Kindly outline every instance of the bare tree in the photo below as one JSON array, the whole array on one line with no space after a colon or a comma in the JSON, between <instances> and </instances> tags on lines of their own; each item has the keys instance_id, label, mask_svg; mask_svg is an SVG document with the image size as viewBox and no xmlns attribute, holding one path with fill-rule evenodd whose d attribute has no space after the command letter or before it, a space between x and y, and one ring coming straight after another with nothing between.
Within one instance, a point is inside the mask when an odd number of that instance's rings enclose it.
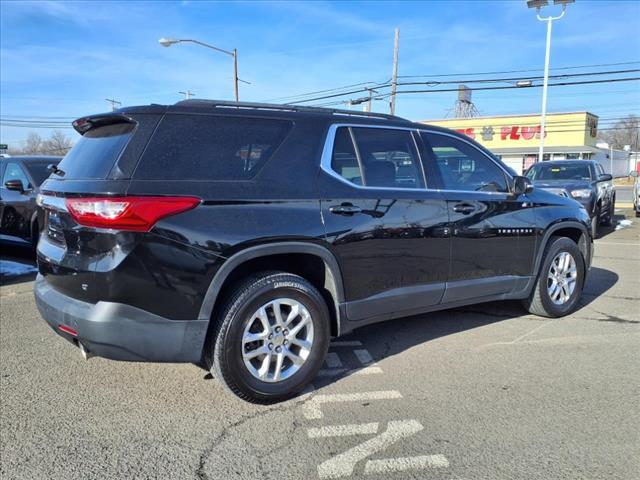
<instances>
[{"instance_id":1,"label":"bare tree","mask_svg":"<svg viewBox=\"0 0 640 480\"><path fill-rule=\"evenodd\" d=\"M30 132L25 139L23 148L11 148L8 153L14 155L50 155L63 156L67 154L69 150L73 147L73 140L59 130L54 130L48 139L43 139L37 132Z\"/></svg>"},{"instance_id":2,"label":"bare tree","mask_svg":"<svg viewBox=\"0 0 640 480\"><path fill-rule=\"evenodd\" d=\"M42 138L38 133L34 132L30 132L27 136L25 141L25 145L23 148L21 153L26 154L37 154L42 153L43 144L44 142Z\"/></svg>"},{"instance_id":3,"label":"bare tree","mask_svg":"<svg viewBox=\"0 0 640 480\"><path fill-rule=\"evenodd\" d=\"M613 128L609 130L601 131L599 135L600 139L612 145L614 149L622 150L626 144L631 146L631 150L636 152L640 150L640 117L631 114L616 123Z\"/></svg>"},{"instance_id":4,"label":"bare tree","mask_svg":"<svg viewBox=\"0 0 640 480\"><path fill-rule=\"evenodd\" d=\"M54 130L52 133L50 138L44 141L43 145L42 152L51 155L58 155L62 156L66 155L73 145L72 140L62 132L58 130Z\"/></svg>"}]
</instances>

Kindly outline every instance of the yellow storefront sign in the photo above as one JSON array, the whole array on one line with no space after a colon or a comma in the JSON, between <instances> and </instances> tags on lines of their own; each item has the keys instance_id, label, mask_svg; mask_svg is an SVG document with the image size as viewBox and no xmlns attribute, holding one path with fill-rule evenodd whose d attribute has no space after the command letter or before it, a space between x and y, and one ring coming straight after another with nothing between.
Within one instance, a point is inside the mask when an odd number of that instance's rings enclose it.
<instances>
[{"instance_id":1,"label":"yellow storefront sign","mask_svg":"<svg viewBox=\"0 0 640 480\"><path fill-rule=\"evenodd\" d=\"M540 142L540 115L477 117L460 119L426 120L419 122L427 124L435 125L455 130L468 136L490 149L521 147L536 147ZM587 112L548 114L546 118L546 127L545 146L551 147L594 146L596 142L598 120L597 116Z\"/></svg>"}]
</instances>

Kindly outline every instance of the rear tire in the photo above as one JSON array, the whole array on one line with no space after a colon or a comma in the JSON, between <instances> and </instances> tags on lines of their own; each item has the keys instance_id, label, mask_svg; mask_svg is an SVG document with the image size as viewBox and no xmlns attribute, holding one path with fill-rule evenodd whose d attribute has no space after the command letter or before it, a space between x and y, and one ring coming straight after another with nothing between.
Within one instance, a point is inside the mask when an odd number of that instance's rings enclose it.
<instances>
[{"instance_id":1,"label":"rear tire","mask_svg":"<svg viewBox=\"0 0 640 480\"><path fill-rule=\"evenodd\" d=\"M218 379L235 395L246 401L265 404L278 402L292 397L302 390L315 377L325 358L328 348L330 336L330 318L327 306L321 294L310 282L299 276L283 272L263 272L251 276L236 284L219 312L214 331L205 354L213 376Z\"/></svg>"},{"instance_id":2,"label":"rear tire","mask_svg":"<svg viewBox=\"0 0 640 480\"><path fill-rule=\"evenodd\" d=\"M571 240L565 237L551 237L545 250L545 254L540 268L535 286L529 298L523 301L523 305L529 312L539 316L555 318L571 314L576 308L585 282L585 266L583 257L577 245ZM558 264L558 260L563 258L569 260L566 268ZM575 276L571 273L575 268ZM570 255L570 260L564 255ZM559 292L555 287L561 288ZM573 282L568 281L573 278Z\"/></svg>"}]
</instances>

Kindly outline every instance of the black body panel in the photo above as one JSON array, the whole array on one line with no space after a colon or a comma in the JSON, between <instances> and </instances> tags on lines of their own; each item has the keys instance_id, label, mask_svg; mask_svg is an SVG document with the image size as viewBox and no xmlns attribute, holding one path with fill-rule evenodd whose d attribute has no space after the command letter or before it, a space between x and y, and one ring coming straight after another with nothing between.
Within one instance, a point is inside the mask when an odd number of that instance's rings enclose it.
<instances>
[{"instance_id":1,"label":"black body panel","mask_svg":"<svg viewBox=\"0 0 640 480\"><path fill-rule=\"evenodd\" d=\"M566 228L585 238L585 255L591 259L587 212L572 200L540 190L518 196L511 193L448 191L439 184L433 160L421 145L418 132L426 127L400 119L310 109L219 106L202 102L182 102L174 106L134 107L116 113L138 123L124 150L114 157L105 178L51 178L42 185L47 222L38 250L40 310L53 327L73 319L60 313L61 294L77 307L78 325L86 325L87 338L78 337L109 358L163 361L192 361L197 355L185 355L184 344L201 350L216 303L226 294L236 269L257 258L276 256L285 261L301 253L318 259L322 270L313 276L335 311L333 331L340 335L367 323L479 301L527 297L552 228ZM265 146L244 143L228 161L243 162L245 177L233 180L216 179L215 164L206 178L185 178L149 179L142 173L153 167L152 143L167 141L157 135L167 117L220 121L220 116L283 120L292 126L280 144ZM355 128L382 127L411 132L416 148L414 167L423 174L410 189L404 172L394 188L375 188L348 183L326 167L331 130L338 124ZM191 196L202 200L196 208L159 220L149 232L138 232L81 226L71 217L64 197L113 196ZM149 339L138 349L129 341L120 345L108 329L123 325L134 335L153 335L153 325L160 325L157 343ZM395 160L397 171L408 165L406 159L371 158L381 172ZM199 156L198 140L186 145L189 162L208 162L209 156ZM270 156L254 171L250 171L257 159L267 150ZM104 323L104 312L116 312L117 321ZM183 343L167 350L167 338ZM100 345L100 335L108 339L109 348ZM432 131L458 136L446 130L428 127ZM459 212L459 204L468 204L470 211ZM176 149L176 157L185 158L186 152ZM310 265L295 265L302 271Z\"/></svg>"}]
</instances>

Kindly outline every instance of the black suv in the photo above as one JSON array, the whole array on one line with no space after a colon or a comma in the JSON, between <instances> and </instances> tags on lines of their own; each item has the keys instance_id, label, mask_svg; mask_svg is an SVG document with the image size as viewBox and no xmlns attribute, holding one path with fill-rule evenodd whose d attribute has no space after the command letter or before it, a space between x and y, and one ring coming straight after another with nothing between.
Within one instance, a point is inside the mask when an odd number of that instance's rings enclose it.
<instances>
[{"instance_id":1,"label":"black suv","mask_svg":"<svg viewBox=\"0 0 640 480\"><path fill-rule=\"evenodd\" d=\"M566 197L572 198L584 205L591 218L592 237L596 237L599 225L611 226L614 218L616 194L612 175L605 173L601 164L592 160L574 160L558 161L554 160L535 164L528 169L525 174L536 188L541 188Z\"/></svg>"},{"instance_id":2,"label":"black suv","mask_svg":"<svg viewBox=\"0 0 640 480\"><path fill-rule=\"evenodd\" d=\"M573 200L532 188L526 177L514 177L502 163L481 146L458 133L389 116L317 108L188 100L169 106L132 107L76 120L73 125L83 136L44 185L38 202L46 210L46 225L38 246L39 275L34 292L40 313L57 333L78 346L83 354L130 361L202 363L236 395L254 402L274 402L294 395L315 377L325 358L330 338L370 323L474 303L519 298L532 313L554 318L575 310L591 261L592 243L587 212Z\"/></svg>"}]
</instances>

